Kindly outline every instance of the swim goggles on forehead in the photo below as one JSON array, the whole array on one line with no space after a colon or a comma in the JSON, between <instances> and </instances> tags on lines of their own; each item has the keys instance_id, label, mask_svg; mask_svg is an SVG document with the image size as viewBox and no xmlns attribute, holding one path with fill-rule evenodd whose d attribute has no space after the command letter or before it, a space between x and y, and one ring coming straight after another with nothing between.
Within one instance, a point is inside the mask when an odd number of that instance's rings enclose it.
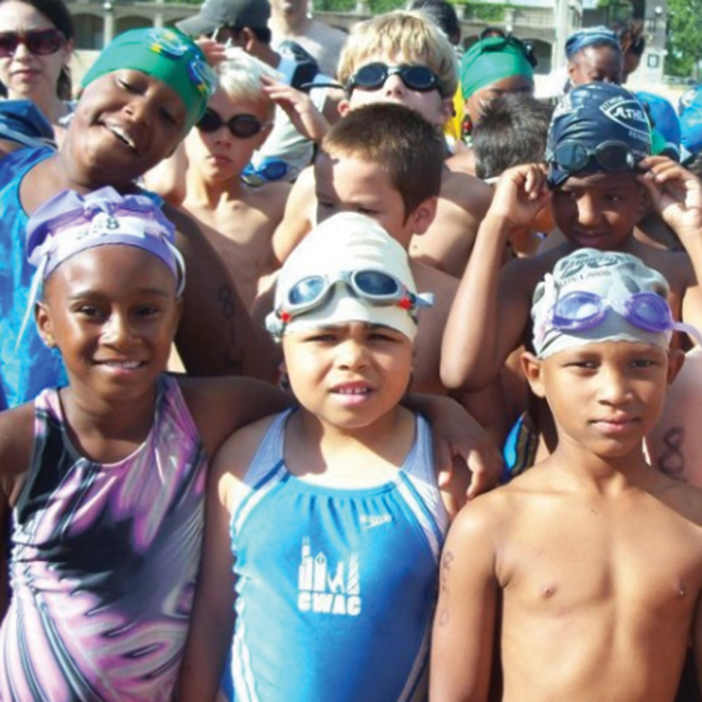
<instances>
[{"instance_id":1,"label":"swim goggles on forehead","mask_svg":"<svg viewBox=\"0 0 702 702\"><path fill-rule=\"evenodd\" d=\"M623 142L612 140L602 142L593 148L575 140L564 140L545 156L548 163L554 163L563 171L572 174L585 170L593 158L604 171L617 173L634 169L637 163L646 156L642 153L633 151L629 145Z\"/></svg>"},{"instance_id":2,"label":"swim goggles on forehead","mask_svg":"<svg viewBox=\"0 0 702 702\"><path fill-rule=\"evenodd\" d=\"M333 276L313 275L303 278L289 288L284 301L275 313L282 324L287 324L295 317L322 306L329 300L337 283L343 282L354 296L378 306L389 306L396 305L412 314L420 307L431 307L433 303L433 294L416 294L411 291L400 281L392 275L384 271L368 269L349 271L341 271Z\"/></svg>"},{"instance_id":3,"label":"swim goggles on forehead","mask_svg":"<svg viewBox=\"0 0 702 702\"><path fill-rule=\"evenodd\" d=\"M233 137L244 139L248 139L260 133L263 128L268 125L268 122L264 122L254 115L248 114L238 114L225 121L220 114L208 107L205 112L196 125L199 130L206 133L213 133L225 125Z\"/></svg>"},{"instance_id":4,"label":"swim goggles on forehead","mask_svg":"<svg viewBox=\"0 0 702 702\"><path fill-rule=\"evenodd\" d=\"M591 330L603 323L611 308L635 327L650 333L666 333L674 330L686 332L702 344L702 336L696 328L691 325L674 321L667 301L655 292L639 292L623 298L604 298L597 294L585 291L574 291L559 297L552 311L550 322L551 327L563 332L583 332Z\"/></svg>"},{"instance_id":5,"label":"swim goggles on forehead","mask_svg":"<svg viewBox=\"0 0 702 702\"><path fill-rule=\"evenodd\" d=\"M411 90L422 92L426 92L436 89L443 95L437 74L428 67L421 65L388 65L377 61L361 67L351 76L345 87L349 96L355 88L372 91L382 88L389 77L393 75L399 75L405 86Z\"/></svg>"}]
</instances>

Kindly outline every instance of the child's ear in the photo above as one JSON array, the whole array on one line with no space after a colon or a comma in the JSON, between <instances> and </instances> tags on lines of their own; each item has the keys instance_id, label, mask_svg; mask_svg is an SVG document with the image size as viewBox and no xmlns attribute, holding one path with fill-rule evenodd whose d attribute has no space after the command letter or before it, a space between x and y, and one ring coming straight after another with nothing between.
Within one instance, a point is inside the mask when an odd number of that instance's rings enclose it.
<instances>
[{"instance_id":1,"label":"child's ear","mask_svg":"<svg viewBox=\"0 0 702 702\"><path fill-rule=\"evenodd\" d=\"M543 381L543 361L530 352L524 352L521 356L521 363L523 371L533 393L539 397L545 398L545 391Z\"/></svg>"},{"instance_id":2,"label":"child's ear","mask_svg":"<svg viewBox=\"0 0 702 702\"><path fill-rule=\"evenodd\" d=\"M439 126L443 127L448 121L454 117L454 107L453 96L449 98L443 98L440 113L442 121Z\"/></svg>"},{"instance_id":3,"label":"child's ear","mask_svg":"<svg viewBox=\"0 0 702 702\"><path fill-rule=\"evenodd\" d=\"M435 218L438 204L438 197L434 196L423 201L419 205L411 214L409 218L412 226L412 233L416 235L420 235L425 233Z\"/></svg>"},{"instance_id":4,"label":"child's ear","mask_svg":"<svg viewBox=\"0 0 702 702\"><path fill-rule=\"evenodd\" d=\"M342 118L348 114L351 109L350 100L344 96L338 103L337 107L339 114Z\"/></svg>"},{"instance_id":5,"label":"child's ear","mask_svg":"<svg viewBox=\"0 0 702 702\"><path fill-rule=\"evenodd\" d=\"M686 359L685 353L680 349L670 349L668 352L668 358L667 381L668 387L672 384L683 366Z\"/></svg>"},{"instance_id":6,"label":"child's ear","mask_svg":"<svg viewBox=\"0 0 702 702\"><path fill-rule=\"evenodd\" d=\"M49 348L54 348L56 344L53 331L53 326L50 315L44 302L36 302L34 311L36 326L37 326L38 332L44 344Z\"/></svg>"}]
</instances>

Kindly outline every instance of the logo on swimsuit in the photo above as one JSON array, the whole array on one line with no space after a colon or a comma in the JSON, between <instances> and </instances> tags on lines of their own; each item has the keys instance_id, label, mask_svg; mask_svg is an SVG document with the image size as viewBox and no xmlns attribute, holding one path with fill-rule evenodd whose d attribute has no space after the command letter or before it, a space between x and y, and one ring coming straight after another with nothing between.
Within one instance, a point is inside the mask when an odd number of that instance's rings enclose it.
<instances>
[{"instance_id":1,"label":"logo on swimsuit","mask_svg":"<svg viewBox=\"0 0 702 702\"><path fill-rule=\"evenodd\" d=\"M301 554L301 561L298 571L298 607L300 611L324 614L359 616L361 609L359 559L356 553L351 554L347 562L338 561L333 577L326 555L321 551L313 558L309 538L303 538Z\"/></svg>"}]
</instances>

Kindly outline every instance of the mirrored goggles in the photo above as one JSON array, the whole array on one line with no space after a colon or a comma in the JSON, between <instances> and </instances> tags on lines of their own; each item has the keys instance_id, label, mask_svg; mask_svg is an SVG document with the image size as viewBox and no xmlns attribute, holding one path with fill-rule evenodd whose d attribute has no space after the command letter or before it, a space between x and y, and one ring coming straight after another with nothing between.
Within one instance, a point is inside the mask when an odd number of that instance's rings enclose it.
<instances>
[{"instance_id":1,"label":"mirrored goggles","mask_svg":"<svg viewBox=\"0 0 702 702\"><path fill-rule=\"evenodd\" d=\"M269 123L261 121L257 116L249 114L239 114L232 117L225 122L219 114L219 113L208 107L202 117L196 125L199 130L206 133L213 133L223 126L227 127L233 137L243 139L251 138L259 133Z\"/></svg>"},{"instance_id":2,"label":"mirrored goggles","mask_svg":"<svg viewBox=\"0 0 702 702\"><path fill-rule=\"evenodd\" d=\"M419 307L432 307L434 295L416 294L411 291L400 281L390 274L380 270L366 269L367 270L344 271L333 277L314 275L306 277L291 286L287 293L285 303L275 312L282 322L287 323L295 317L325 304L332 295L335 285L342 281L354 295L375 305L382 306L396 305L412 313Z\"/></svg>"},{"instance_id":3,"label":"mirrored goggles","mask_svg":"<svg viewBox=\"0 0 702 702\"><path fill-rule=\"evenodd\" d=\"M378 62L364 65L352 75L347 84L346 89L349 95L357 88L370 91L381 89L391 75L399 75L403 83L408 89L420 92L426 92L436 89L443 95L437 74L428 67L421 65L389 65Z\"/></svg>"},{"instance_id":4,"label":"mirrored goggles","mask_svg":"<svg viewBox=\"0 0 702 702\"><path fill-rule=\"evenodd\" d=\"M551 326L559 331L566 332L584 332L595 328L603 322L611 308L636 327L650 333L666 333L674 330L687 332L701 344L702 336L696 328L690 325L674 321L669 305L665 299L653 292L643 292L635 293L625 298L606 299L597 294L585 291L575 291L559 297L552 311Z\"/></svg>"},{"instance_id":5,"label":"mirrored goggles","mask_svg":"<svg viewBox=\"0 0 702 702\"><path fill-rule=\"evenodd\" d=\"M645 155L632 150L628 144L614 140L605 141L597 145L594 149L574 140L564 140L558 144L554 150L545 157L548 162L553 163L563 171L570 174L574 174L587 169L593 158L602 170L615 173L633 170L639 161L643 159Z\"/></svg>"},{"instance_id":6,"label":"mirrored goggles","mask_svg":"<svg viewBox=\"0 0 702 702\"><path fill-rule=\"evenodd\" d=\"M65 42L65 37L60 30L53 28L39 30L31 30L23 33L13 32L0 32L0 56L5 57L13 56L20 44L24 45L29 52L35 55L49 55L58 51Z\"/></svg>"}]
</instances>

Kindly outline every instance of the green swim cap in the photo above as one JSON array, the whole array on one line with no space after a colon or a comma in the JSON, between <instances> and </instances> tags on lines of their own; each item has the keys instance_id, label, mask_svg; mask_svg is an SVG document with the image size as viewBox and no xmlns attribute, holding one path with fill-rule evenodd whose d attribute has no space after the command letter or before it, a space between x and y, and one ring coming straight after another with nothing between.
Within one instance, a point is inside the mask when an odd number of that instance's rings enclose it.
<instances>
[{"instance_id":1,"label":"green swim cap","mask_svg":"<svg viewBox=\"0 0 702 702\"><path fill-rule=\"evenodd\" d=\"M201 49L186 35L177 30L171 29L142 28L128 31L118 36L103 50L83 79L82 89L98 78L115 70L130 69L137 70L156 78L175 90L182 100L187 111L186 132L203 116L208 101L216 86L216 76L209 66Z\"/></svg>"},{"instance_id":2,"label":"green swim cap","mask_svg":"<svg viewBox=\"0 0 702 702\"><path fill-rule=\"evenodd\" d=\"M517 39L513 37L488 37L475 43L466 51L461 60L461 82L463 97L467 99L478 90L501 79L517 75L522 75L533 81L533 68L528 59L524 45Z\"/></svg>"}]
</instances>

